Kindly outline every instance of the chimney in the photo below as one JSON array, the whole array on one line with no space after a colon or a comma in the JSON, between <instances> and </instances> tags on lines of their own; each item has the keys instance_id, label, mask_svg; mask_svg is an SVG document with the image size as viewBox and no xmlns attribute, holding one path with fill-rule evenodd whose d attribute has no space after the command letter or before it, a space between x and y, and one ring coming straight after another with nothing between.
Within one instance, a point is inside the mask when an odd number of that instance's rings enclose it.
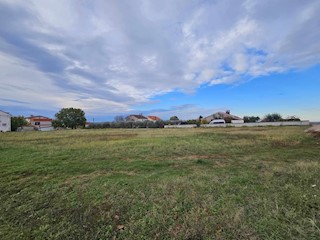
<instances>
[{"instance_id":1,"label":"chimney","mask_svg":"<svg viewBox=\"0 0 320 240\"><path fill-rule=\"evenodd\" d=\"M230 114L230 110L226 110L226 114Z\"/></svg>"}]
</instances>

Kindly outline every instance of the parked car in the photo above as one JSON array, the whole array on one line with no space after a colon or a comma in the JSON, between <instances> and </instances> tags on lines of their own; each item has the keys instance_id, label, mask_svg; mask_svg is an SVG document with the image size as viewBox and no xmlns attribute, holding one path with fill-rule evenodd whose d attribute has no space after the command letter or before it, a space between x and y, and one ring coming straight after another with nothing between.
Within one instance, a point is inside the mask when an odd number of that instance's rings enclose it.
<instances>
[{"instance_id":1,"label":"parked car","mask_svg":"<svg viewBox=\"0 0 320 240\"><path fill-rule=\"evenodd\" d=\"M225 120L223 119L214 119L208 124L226 124Z\"/></svg>"}]
</instances>

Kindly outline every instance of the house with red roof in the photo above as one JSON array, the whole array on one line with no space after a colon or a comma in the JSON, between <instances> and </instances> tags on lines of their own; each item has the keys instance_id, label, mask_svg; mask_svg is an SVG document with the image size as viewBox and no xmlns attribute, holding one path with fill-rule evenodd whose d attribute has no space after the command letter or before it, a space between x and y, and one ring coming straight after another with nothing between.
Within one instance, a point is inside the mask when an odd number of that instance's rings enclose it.
<instances>
[{"instance_id":1,"label":"house with red roof","mask_svg":"<svg viewBox=\"0 0 320 240\"><path fill-rule=\"evenodd\" d=\"M150 121L156 122L157 121L161 121L161 119L159 117L155 116L147 116L147 119Z\"/></svg>"},{"instance_id":2,"label":"house with red roof","mask_svg":"<svg viewBox=\"0 0 320 240\"><path fill-rule=\"evenodd\" d=\"M44 129L48 129L52 128L52 119L44 116L35 116L31 115L30 117L25 118L29 125L39 130Z\"/></svg>"}]
</instances>

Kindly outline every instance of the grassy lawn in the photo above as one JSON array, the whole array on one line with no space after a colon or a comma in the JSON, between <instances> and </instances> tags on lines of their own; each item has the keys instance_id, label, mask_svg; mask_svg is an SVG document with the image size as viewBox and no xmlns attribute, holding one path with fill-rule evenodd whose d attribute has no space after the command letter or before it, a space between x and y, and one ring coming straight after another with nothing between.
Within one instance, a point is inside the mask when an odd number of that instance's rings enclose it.
<instances>
[{"instance_id":1,"label":"grassy lawn","mask_svg":"<svg viewBox=\"0 0 320 240\"><path fill-rule=\"evenodd\" d=\"M190 129L81 130L45 132L5 133L0 134L0 239L320 239L320 140L306 134L303 127L258 127L260 128Z\"/></svg>"}]
</instances>

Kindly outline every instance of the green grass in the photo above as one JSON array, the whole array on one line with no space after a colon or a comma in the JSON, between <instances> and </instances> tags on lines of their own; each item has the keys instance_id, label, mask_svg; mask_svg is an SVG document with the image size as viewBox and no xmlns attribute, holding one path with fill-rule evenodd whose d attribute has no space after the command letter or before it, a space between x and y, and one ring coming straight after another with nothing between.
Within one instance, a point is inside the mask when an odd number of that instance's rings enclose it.
<instances>
[{"instance_id":1,"label":"green grass","mask_svg":"<svg viewBox=\"0 0 320 240\"><path fill-rule=\"evenodd\" d=\"M320 239L320 140L306 134L303 127L267 127L262 128L188 129L78 130L46 132L4 133L0 134L0 239Z\"/></svg>"}]
</instances>

